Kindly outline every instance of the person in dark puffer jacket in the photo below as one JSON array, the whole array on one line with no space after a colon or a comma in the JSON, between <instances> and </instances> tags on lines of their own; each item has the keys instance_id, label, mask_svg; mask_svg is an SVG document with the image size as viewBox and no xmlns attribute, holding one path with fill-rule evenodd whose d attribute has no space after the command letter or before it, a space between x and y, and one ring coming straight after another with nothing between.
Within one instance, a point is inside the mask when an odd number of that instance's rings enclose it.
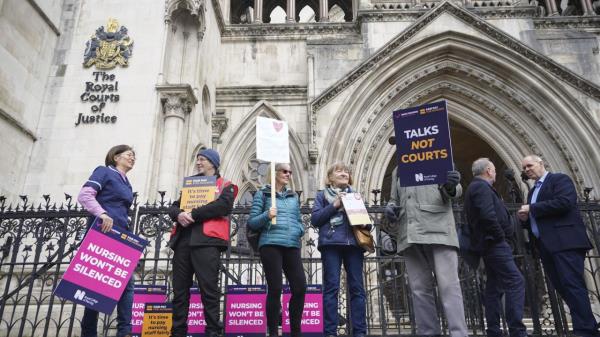
<instances>
[{"instance_id":1,"label":"person in dark puffer jacket","mask_svg":"<svg viewBox=\"0 0 600 337\"><path fill-rule=\"evenodd\" d=\"M282 269L289 283L292 295L289 303L291 337L301 336L301 320L306 289L306 281L301 258L301 239L304 234L304 228L302 224L298 197L295 192L287 187L292 173L289 164L277 164L275 168L276 174L275 178L276 204L274 208L271 203L271 196L272 190L270 185L266 185L255 194L248 224L253 230L260 231L259 250L267 282L268 290L266 307L268 332L269 336L278 336L279 315L281 310L282 274ZM276 216L276 223L272 224L271 220ZM267 181L271 180L269 176Z\"/></svg>"},{"instance_id":2,"label":"person in dark puffer jacket","mask_svg":"<svg viewBox=\"0 0 600 337\"><path fill-rule=\"evenodd\" d=\"M350 298L352 337L364 337L366 333L366 295L363 282L364 249L359 246L356 240L347 215L340 200L343 194L353 192L351 185L352 181L349 167L340 161L329 167L327 173L327 185L326 189L317 193L312 212L311 221L312 225L319 228L318 248L320 252L323 265L323 284L324 332L327 337L337 336L338 318L338 295L340 283L341 265L343 264L346 272Z\"/></svg>"}]
</instances>

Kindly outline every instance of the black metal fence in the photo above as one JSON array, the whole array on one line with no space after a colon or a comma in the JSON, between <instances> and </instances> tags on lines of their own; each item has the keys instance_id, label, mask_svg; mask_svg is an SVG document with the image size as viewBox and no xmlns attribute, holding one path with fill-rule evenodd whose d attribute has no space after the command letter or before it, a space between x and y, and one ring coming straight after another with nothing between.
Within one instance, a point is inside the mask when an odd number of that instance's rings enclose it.
<instances>
[{"instance_id":1,"label":"black metal fence","mask_svg":"<svg viewBox=\"0 0 600 337\"><path fill-rule=\"evenodd\" d=\"M71 259L85 231L88 215L66 195L65 201L58 205L45 196L43 203L34 206L25 196L17 206L6 205L4 197L0 197L0 336L79 336L82 307L51 295ZM368 208L375 224L374 231L378 245L376 253L367 256L364 267L364 278L367 296L368 335L382 336L415 335L415 329L408 281L402 256L385 254L384 248L391 239L381 230L383 207L371 204ZM526 323L530 334L565 336L568 330L568 311L545 278L538 258L530 247L522 230L517 230L515 257L526 279ZM167 285L170 294L172 252L166 245L172 223L166 214L168 203L162 199L156 203L142 205L135 202L130 214L135 232L150 241L136 272L137 283L152 285ZM230 284L264 284L264 277L259 259L252 254L245 240L244 230L249 211L249 206L237 205L232 216L232 242L223 259L221 283L223 289ZM485 273L483 269L473 270L461 262L459 271L468 326L472 335L485 335L483 296ZM302 207L303 221L307 229L304 239L303 258L308 283L321 284L321 263L316 246L317 231L310 226L310 204ZM599 269L600 258L596 249L589 252L586 262L586 278L595 312L600 313L600 290ZM595 247L600 247L600 207L597 202L587 202L579 205ZM340 319L339 334L344 335L350 331L345 281L342 280L339 311ZM105 336L115 335L116 318L114 314L100 316L101 333ZM461 206L455 205L455 215L458 224L465 221ZM438 312L443 316L442 306L438 299ZM511 204L510 209L514 212L519 205ZM447 333L442 316L442 326Z\"/></svg>"}]
</instances>

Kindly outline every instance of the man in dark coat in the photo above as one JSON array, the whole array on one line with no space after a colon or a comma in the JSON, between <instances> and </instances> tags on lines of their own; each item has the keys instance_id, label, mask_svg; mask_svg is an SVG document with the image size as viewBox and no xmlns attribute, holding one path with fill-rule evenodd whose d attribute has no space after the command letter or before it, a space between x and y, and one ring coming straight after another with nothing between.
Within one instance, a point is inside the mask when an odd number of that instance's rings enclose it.
<instances>
[{"instance_id":1,"label":"man in dark coat","mask_svg":"<svg viewBox=\"0 0 600 337\"><path fill-rule=\"evenodd\" d=\"M236 186L220 177L218 170L220 163L220 158L217 152L211 149L202 149L197 156L197 163L198 175L205 176L217 176L217 195L214 201L187 212L181 209L180 199L173 203L169 210L169 215L176 224L169 245L174 250L173 263L173 316L172 337L187 337L187 320L189 308L190 290L194 274L196 275L203 305L206 324L205 335L209 337L219 336L221 332L221 325L219 318L221 293L218 286L220 265L220 254L228 247L229 233L229 221L227 217L231 214L236 193Z\"/></svg>"},{"instance_id":2,"label":"man in dark coat","mask_svg":"<svg viewBox=\"0 0 600 337\"><path fill-rule=\"evenodd\" d=\"M466 191L464 206L471 235L471 247L483 257L487 276L484 303L488 337L498 337L502 336L500 321L502 305L502 296L505 295L505 315L509 331L510 337L523 337L527 335L526 328L522 322L525 296L524 279L513 258L512 249L508 242L514 234L514 227L509 213L493 186L496 176L495 165L487 158L479 158L472 165L473 180Z\"/></svg>"},{"instance_id":3,"label":"man in dark coat","mask_svg":"<svg viewBox=\"0 0 600 337\"><path fill-rule=\"evenodd\" d=\"M535 185L530 191L527 199L529 203L522 206L518 213L520 220L524 221L529 230L533 241L539 251L543 266L552 284L567 304L570 310L575 335L585 337L600 336L597 323L591 308L589 297L584 278L584 261L586 252L592 248L586 232L586 228L577 205L577 194L573 181L567 175L559 173L551 173L547 171L541 158L533 154L522 159L522 167L528 178L535 180Z\"/></svg>"}]
</instances>

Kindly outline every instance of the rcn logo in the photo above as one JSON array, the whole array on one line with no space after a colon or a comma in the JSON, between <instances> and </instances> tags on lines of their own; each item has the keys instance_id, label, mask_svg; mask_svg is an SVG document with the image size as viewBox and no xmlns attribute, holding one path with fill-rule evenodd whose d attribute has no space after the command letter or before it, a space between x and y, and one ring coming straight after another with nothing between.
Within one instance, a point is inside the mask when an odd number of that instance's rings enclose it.
<instances>
[{"instance_id":1,"label":"rcn logo","mask_svg":"<svg viewBox=\"0 0 600 337\"><path fill-rule=\"evenodd\" d=\"M80 289L76 290L75 295L74 293L74 298L78 300L83 300L85 296L86 292L82 290L78 290Z\"/></svg>"},{"instance_id":2,"label":"rcn logo","mask_svg":"<svg viewBox=\"0 0 600 337\"><path fill-rule=\"evenodd\" d=\"M416 173L415 176L415 181L418 182L422 182L424 181L424 177L422 173Z\"/></svg>"}]
</instances>

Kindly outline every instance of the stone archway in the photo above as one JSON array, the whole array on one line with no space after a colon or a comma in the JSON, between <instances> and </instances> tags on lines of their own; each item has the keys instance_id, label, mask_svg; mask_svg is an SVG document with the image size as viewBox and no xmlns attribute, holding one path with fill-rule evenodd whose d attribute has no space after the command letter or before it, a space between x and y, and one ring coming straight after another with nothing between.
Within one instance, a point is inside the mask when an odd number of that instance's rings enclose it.
<instances>
[{"instance_id":1,"label":"stone archway","mask_svg":"<svg viewBox=\"0 0 600 337\"><path fill-rule=\"evenodd\" d=\"M318 163L317 174L321 174L329 162L342 159L354 165L356 187L362 192L381 187L387 166L394 154L393 148L386 144L393 131L391 116L394 110L442 99L448 100L450 119L470 130L488 143L509 168L519 171L518 162L523 155L530 153L542 154L552 170L565 172L573 177L580 191L585 186L600 187L600 178L596 169L600 164L595 141L597 125L573 94L573 90L534 63L502 45L482 38L453 31L448 31L424 38L393 51L387 58L378 58L375 54L370 61L378 64L366 71L360 80L346 86L346 92L332 104L335 113L334 118L318 111L314 119L317 124L320 117L333 121L324 138L336 142L323 142L323 151ZM327 110L321 102L317 109ZM338 86L345 86L343 78ZM322 95L327 98L327 92Z\"/></svg>"},{"instance_id":2,"label":"stone archway","mask_svg":"<svg viewBox=\"0 0 600 337\"><path fill-rule=\"evenodd\" d=\"M251 190L248 184L254 185L254 188L258 188L259 182L252 178L253 165L256 164L255 156L256 152L256 142L255 121L257 116L262 116L282 120L287 120L271 105L265 101L259 101L249 112L237 126L233 132L231 137L227 142L224 147L219 147L222 152L223 163L222 170L223 174L240 186L246 186L245 191ZM306 152L301 145L301 140L290 125L289 130L290 158L292 170L297 173L292 175L291 187L295 190L299 191L303 190L308 186L306 174L302 174L308 167L307 159L302 154Z\"/></svg>"}]
</instances>

